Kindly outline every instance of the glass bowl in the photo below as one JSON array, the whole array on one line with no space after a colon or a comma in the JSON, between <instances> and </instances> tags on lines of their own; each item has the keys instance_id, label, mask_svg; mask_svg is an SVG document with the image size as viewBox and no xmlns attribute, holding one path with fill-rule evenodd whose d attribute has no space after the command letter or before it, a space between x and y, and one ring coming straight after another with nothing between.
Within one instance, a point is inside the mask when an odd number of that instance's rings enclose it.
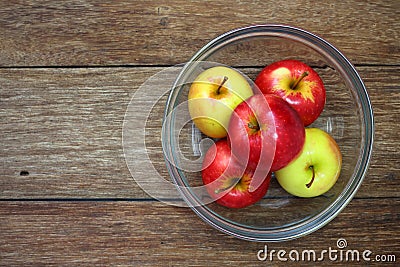
<instances>
[{"instance_id":1,"label":"glass bowl","mask_svg":"<svg viewBox=\"0 0 400 267\"><path fill-rule=\"evenodd\" d=\"M304 30L284 25L256 25L233 30L221 35L208 43L185 64L175 82L166 104L162 134L162 143L166 164L170 175L185 202L204 221L221 231L239 238L255 241L283 241L297 238L313 232L330 222L352 199L362 182L367 170L372 150L374 128L372 107L365 87L355 68L341 52L322 38ZM227 65L240 71L253 80L262 68L271 63L282 59L297 59L311 66L321 77L326 88L326 104L321 116L310 127L321 128L330 134L337 142L342 152L342 168L340 176L333 188L323 195L312 198L301 198L293 196L284 191L273 177L268 191L264 198L255 204L241 209L230 209L211 201L205 190L197 190L202 187L201 170L202 158L208 148L214 141L199 132L190 119L186 102L190 85L200 72L213 65Z\"/></svg>"}]
</instances>

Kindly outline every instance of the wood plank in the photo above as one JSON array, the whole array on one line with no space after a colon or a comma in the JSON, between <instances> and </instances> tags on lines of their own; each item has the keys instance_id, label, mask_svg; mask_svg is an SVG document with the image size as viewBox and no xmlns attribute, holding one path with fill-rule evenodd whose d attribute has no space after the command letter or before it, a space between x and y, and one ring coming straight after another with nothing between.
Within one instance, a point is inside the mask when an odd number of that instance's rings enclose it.
<instances>
[{"instance_id":1,"label":"wood plank","mask_svg":"<svg viewBox=\"0 0 400 267\"><path fill-rule=\"evenodd\" d=\"M107 265L130 266L212 266L230 265L257 266L288 264L277 259L276 252L281 249L286 250L286 258L291 250L313 250L320 255L321 251L330 248L337 251L338 260L331 261L328 254L324 254L324 265L347 266L354 262L339 260L340 251L337 246L337 239L344 238L347 242L347 246L344 250L372 251L371 259L377 255L395 255L397 263L400 256L399 199L355 199L346 207L342 213L327 225L310 235L295 240L278 243L259 243L240 240L224 234L205 224L188 208L177 208L153 202L2 202L0 206L0 264L4 266L19 266L28 264L35 266L49 265L64 266L79 265L102 266ZM264 262L258 261L257 254L266 244L269 252L276 250L272 262L268 259ZM306 259L295 264L309 266L310 262ZM380 262L368 262L379 267ZM359 263L367 264L361 258Z\"/></svg>"},{"instance_id":2,"label":"wood plank","mask_svg":"<svg viewBox=\"0 0 400 267\"><path fill-rule=\"evenodd\" d=\"M28 198L149 198L134 181L127 167L122 149L122 128L125 111L130 100L142 83L162 68L40 68L36 69L0 69L0 141L0 161L3 165L0 169L0 199ZM368 174L356 197L399 197L399 163L400 156L397 145L400 137L398 124L400 111L398 86L400 82L396 67L358 67L360 74L364 79L375 111L376 131L373 155ZM146 124L146 146L148 154L157 172L167 180L169 176L165 166L161 148L161 125L166 96L163 96L155 105ZM148 170L141 168L139 173L145 178L151 175ZM139 109L145 109L153 104L145 101L140 103ZM254 74L255 70L247 69Z\"/></svg>"},{"instance_id":3,"label":"wood plank","mask_svg":"<svg viewBox=\"0 0 400 267\"><path fill-rule=\"evenodd\" d=\"M367 2L356 0L349 0L332 3L317 1L305 2L298 0L282 3L278 1L274 2L242 1L237 0L223 1L209 1L205 3L175 0L164 3L153 0L143 3L122 0L105 3L99 0L58 2L50 1L0 1L0 66L62 66L143 64L148 65L167 65L185 62L198 50L210 40L225 32L235 28L256 24L273 23L287 24L306 29L324 38L340 49L354 64L398 64L400 57L399 48L400 6L398 0Z\"/></svg>"},{"instance_id":4,"label":"wood plank","mask_svg":"<svg viewBox=\"0 0 400 267\"><path fill-rule=\"evenodd\" d=\"M126 108L136 88L155 72L149 68L128 70L120 69L48 69L26 70L6 70L1 78L1 84L2 150L2 177L1 182L2 197L71 197L75 196L124 197L147 197L144 193L137 188L126 167L121 145L122 124ZM29 171L29 176L20 176L21 171Z\"/></svg>"}]
</instances>

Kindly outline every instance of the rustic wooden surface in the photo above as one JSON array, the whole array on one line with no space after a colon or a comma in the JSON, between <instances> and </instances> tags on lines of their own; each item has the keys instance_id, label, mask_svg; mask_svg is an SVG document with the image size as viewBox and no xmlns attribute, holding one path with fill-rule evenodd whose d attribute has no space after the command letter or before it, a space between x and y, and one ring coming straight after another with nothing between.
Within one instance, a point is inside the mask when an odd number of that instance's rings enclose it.
<instances>
[{"instance_id":1,"label":"rustic wooden surface","mask_svg":"<svg viewBox=\"0 0 400 267\"><path fill-rule=\"evenodd\" d=\"M202 222L190 209L172 207L151 199L134 181L125 163L122 147L122 125L126 108L133 95L142 83L165 67L184 62L207 41L232 28L261 23L278 23L296 26L315 32L335 45L354 63L368 90L375 113L376 129L373 155L367 177L352 202L329 224L311 235L293 241L267 244L269 249L311 249L320 250L335 247L338 238L346 238L349 249L370 250L375 254L395 255L398 264L400 256L399 167L400 71L400 5L398 1L342 1L338 3L319 1L260 2L252 1L223 1L191 2L174 0L167 3L122 1L107 3L100 1L1 1L0 6L0 248L0 266L86 265L165 266L219 266L223 265L264 266L268 263L257 261L257 253L265 244L239 240L221 233ZM168 176L160 152L160 129L164 97L154 108L149 125L150 152L160 175ZM349 263L325 262L345 265ZM283 264L276 260L272 264Z\"/></svg>"}]
</instances>

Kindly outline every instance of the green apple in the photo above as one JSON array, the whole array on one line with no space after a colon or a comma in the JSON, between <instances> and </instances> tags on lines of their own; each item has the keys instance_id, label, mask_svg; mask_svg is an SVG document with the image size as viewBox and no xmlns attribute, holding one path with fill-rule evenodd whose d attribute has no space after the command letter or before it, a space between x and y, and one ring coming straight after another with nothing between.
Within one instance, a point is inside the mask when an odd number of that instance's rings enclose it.
<instances>
[{"instance_id":1,"label":"green apple","mask_svg":"<svg viewBox=\"0 0 400 267\"><path fill-rule=\"evenodd\" d=\"M233 111L237 105L253 95L252 89L245 77L237 71L231 68L223 66L216 66L203 71L193 82L189 90L188 101L188 106L191 117L197 128L206 135L213 138L221 138L226 137L229 121Z\"/></svg>"},{"instance_id":2,"label":"green apple","mask_svg":"<svg viewBox=\"0 0 400 267\"><path fill-rule=\"evenodd\" d=\"M285 167L275 172L275 175L280 185L290 194L301 197L314 197L325 193L335 184L340 174L342 162L342 156L339 147L334 139L329 134L322 130L317 128L307 128L305 142L303 148L298 157L293 160Z\"/></svg>"}]
</instances>

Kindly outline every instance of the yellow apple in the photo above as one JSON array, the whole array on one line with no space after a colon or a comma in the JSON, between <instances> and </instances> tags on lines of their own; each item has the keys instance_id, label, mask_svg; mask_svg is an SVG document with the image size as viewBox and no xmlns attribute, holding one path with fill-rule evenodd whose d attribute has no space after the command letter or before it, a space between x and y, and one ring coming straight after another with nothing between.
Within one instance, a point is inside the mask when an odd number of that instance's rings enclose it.
<instances>
[{"instance_id":1,"label":"yellow apple","mask_svg":"<svg viewBox=\"0 0 400 267\"><path fill-rule=\"evenodd\" d=\"M206 135L213 138L222 138L226 136L229 122L232 113L236 106L254 94L252 88L244 76L239 72L231 68L223 66L216 66L203 71L193 82L189 90L188 101L188 106L191 117L197 128Z\"/></svg>"},{"instance_id":2,"label":"yellow apple","mask_svg":"<svg viewBox=\"0 0 400 267\"><path fill-rule=\"evenodd\" d=\"M325 193L335 184L341 172L342 160L342 156L339 147L334 139L329 134L322 130L317 128L306 128L306 136L303 148L298 157L293 160L285 167L275 172L275 175L280 185L290 194L301 197L314 197Z\"/></svg>"}]
</instances>

